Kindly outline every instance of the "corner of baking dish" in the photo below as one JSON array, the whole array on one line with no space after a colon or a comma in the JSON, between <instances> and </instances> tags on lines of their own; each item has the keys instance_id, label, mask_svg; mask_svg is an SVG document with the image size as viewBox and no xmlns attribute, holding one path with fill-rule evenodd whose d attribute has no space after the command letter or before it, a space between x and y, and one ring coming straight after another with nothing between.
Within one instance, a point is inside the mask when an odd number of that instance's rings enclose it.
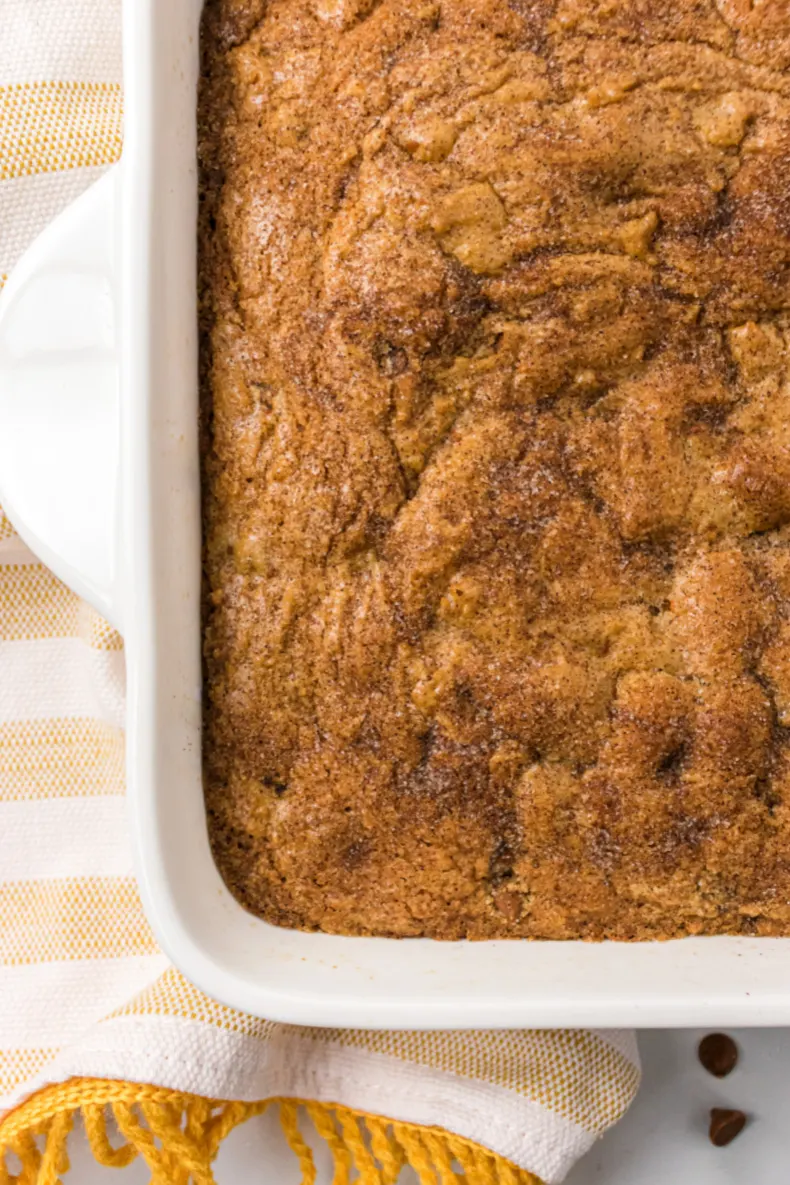
<instances>
[{"instance_id":1,"label":"corner of baking dish","mask_svg":"<svg viewBox=\"0 0 790 1185\"><path fill-rule=\"evenodd\" d=\"M197 204L195 121L200 0L127 0L124 14L126 131L122 170L83 206L72 222L105 227L97 273L113 299L121 389L107 430L120 436L119 474L105 475L107 496L92 537L104 539L103 548L79 552L47 532L52 524L44 519L26 536L61 576L121 624L126 639L128 679L128 786L140 886L147 914L166 953L185 975L211 996L248 1012L294 1023L389 1028L739 1024L790 1023L790 941L778 939L715 938L656 943L456 942L346 938L277 929L247 914L224 887L210 854L201 785L200 494L198 439L195 224ZM0 429L17 430L16 408L0 391ZM96 348L115 350L115 330ZM3 323L0 309L0 375L3 367Z\"/></svg>"}]
</instances>

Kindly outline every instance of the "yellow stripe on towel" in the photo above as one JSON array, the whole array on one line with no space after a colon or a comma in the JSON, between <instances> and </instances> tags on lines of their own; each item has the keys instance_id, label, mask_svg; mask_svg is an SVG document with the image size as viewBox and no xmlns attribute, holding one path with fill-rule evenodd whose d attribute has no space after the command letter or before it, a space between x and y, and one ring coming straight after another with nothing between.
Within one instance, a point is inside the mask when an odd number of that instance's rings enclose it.
<instances>
[{"instance_id":1,"label":"yellow stripe on towel","mask_svg":"<svg viewBox=\"0 0 790 1185\"><path fill-rule=\"evenodd\" d=\"M119 155L122 137L122 94L120 85L109 83L43 81L0 86L0 180L108 163Z\"/></svg>"},{"instance_id":2,"label":"yellow stripe on towel","mask_svg":"<svg viewBox=\"0 0 790 1185\"><path fill-rule=\"evenodd\" d=\"M124 795L124 739L120 729L100 720L86 717L22 721L0 724L0 801L45 800L76 796Z\"/></svg>"},{"instance_id":3,"label":"yellow stripe on towel","mask_svg":"<svg viewBox=\"0 0 790 1185\"><path fill-rule=\"evenodd\" d=\"M0 886L0 964L17 965L47 961L89 959L157 954L158 948L141 906L134 879L130 877L88 877L7 883Z\"/></svg>"}]
</instances>

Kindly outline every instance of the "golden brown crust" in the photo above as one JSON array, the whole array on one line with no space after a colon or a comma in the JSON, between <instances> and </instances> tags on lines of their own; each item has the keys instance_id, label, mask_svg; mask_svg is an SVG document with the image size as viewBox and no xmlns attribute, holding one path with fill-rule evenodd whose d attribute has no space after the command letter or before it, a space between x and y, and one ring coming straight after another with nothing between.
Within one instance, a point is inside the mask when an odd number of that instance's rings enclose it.
<instances>
[{"instance_id":1,"label":"golden brown crust","mask_svg":"<svg viewBox=\"0 0 790 1185\"><path fill-rule=\"evenodd\" d=\"M689 933L790 932L790 74L790 11L777 0L268 0L208 0L200 116L207 688L205 778L213 850L230 888L251 910L279 924L331 931L443 937L647 938Z\"/></svg>"}]
</instances>

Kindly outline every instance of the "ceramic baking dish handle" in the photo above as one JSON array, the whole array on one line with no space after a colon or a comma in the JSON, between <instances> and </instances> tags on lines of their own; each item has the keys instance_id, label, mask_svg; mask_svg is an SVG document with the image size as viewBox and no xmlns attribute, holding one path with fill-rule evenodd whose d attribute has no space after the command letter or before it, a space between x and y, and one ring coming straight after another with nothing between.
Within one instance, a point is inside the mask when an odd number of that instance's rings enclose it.
<instances>
[{"instance_id":1,"label":"ceramic baking dish handle","mask_svg":"<svg viewBox=\"0 0 790 1185\"><path fill-rule=\"evenodd\" d=\"M122 628L119 522L119 379L116 343L116 194L121 166L115 166L53 221L22 257L0 294L0 505L25 542L63 581L92 604L118 628Z\"/></svg>"}]
</instances>

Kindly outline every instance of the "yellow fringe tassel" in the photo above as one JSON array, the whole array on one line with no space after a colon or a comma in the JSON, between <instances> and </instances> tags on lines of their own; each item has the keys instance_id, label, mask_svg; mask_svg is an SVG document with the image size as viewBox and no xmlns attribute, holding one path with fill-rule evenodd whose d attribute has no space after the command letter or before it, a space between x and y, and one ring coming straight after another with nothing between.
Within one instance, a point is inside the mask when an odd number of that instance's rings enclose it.
<instances>
[{"instance_id":1,"label":"yellow fringe tassel","mask_svg":"<svg viewBox=\"0 0 790 1185\"><path fill-rule=\"evenodd\" d=\"M535 1176L466 1139L438 1128L398 1122L338 1105L280 1097L253 1103L231 1102L127 1082L95 1079L75 1079L39 1091L0 1121L0 1185L60 1185L69 1168L67 1141L75 1120L80 1116L95 1160L105 1167L124 1168L140 1155L151 1170L151 1185L216 1185L212 1167L222 1141L236 1126L276 1105L284 1134L302 1170L302 1185L316 1185L314 1157L300 1127L300 1108L332 1151L334 1166L333 1185L371 1185L394 1185L404 1164L412 1166L422 1185L542 1185ZM108 1135L109 1118L122 1142Z\"/></svg>"}]
</instances>

